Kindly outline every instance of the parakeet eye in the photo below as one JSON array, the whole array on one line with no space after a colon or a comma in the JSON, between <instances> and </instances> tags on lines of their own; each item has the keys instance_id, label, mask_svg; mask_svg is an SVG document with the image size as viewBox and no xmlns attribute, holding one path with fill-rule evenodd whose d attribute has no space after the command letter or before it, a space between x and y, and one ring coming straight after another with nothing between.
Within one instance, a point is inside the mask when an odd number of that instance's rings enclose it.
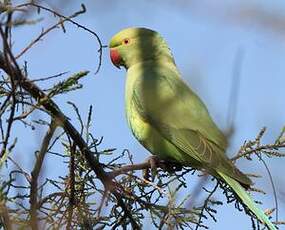
<instances>
[{"instance_id":1,"label":"parakeet eye","mask_svg":"<svg viewBox=\"0 0 285 230\"><path fill-rule=\"evenodd\" d=\"M128 45L130 43L130 39L129 38L125 38L123 41L124 46L125 45Z\"/></svg>"}]
</instances>

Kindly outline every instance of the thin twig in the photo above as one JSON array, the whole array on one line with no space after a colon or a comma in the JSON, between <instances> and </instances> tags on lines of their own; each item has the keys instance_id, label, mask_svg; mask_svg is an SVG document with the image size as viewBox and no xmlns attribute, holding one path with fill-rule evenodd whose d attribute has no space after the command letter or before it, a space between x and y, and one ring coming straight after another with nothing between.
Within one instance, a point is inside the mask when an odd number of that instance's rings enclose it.
<instances>
[{"instance_id":1,"label":"thin twig","mask_svg":"<svg viewBox=\"0 0 285 230\"><path fill-rule=\"evenodd\" d=\"M39 9L42 9L51 13L54 15L59 16L57 17L62 18L69 22L86 31L90 33L95 36L97 41L99 45L99 50L98 48L99 56L99 61L97 69L95 72L96 75L99 71L101 67L102 63L103 48L107 47L106 46L102 44L102 43L98 35L93 31L69 18L57 12L46 7L40 5L33 2L29 2L31 3L27 3L16 6L16 8L27 7L31 6L35 7ZM86 9L84 4L81 4L82 9L82 13L84 11L85 13Z\"/></svg>"},{"instance_id":2,"label":"thin twig","mask_svg":"<svg viewBox=\"0 0 285 230\"><path fill-rule=\"evenodd\" d=\"M274 196L275 207L276 217L275 221L278 222L279 209L278 206L277 194L275 186L272 175L269 168L264 160L260 154L257 154L258 157L261 161L266 169L267 173L269 176L270 181Z\"/></svg>"},{"instance_id":3,"label":"thin twig","mask_svg":"<svg viewBox=\"0 0 285 230\"><path fill-rule=\"evenodd\" d=\"M37 230L38 228L38 223L37 212L38 202L37 198L38 194L38 178L40 174L45 156L47 152L50 142L53 136L57 126L56 122L53 119L52 121L49 128L42 142L40 151L36 157L36 161L33 169L31 173L30 200L30 220L31 226L33 230Z\"/></svg>"},{"instance_id":4,"label":"thin twig","mask_svg":"<svg viewBox=\"0 0 285 230\"><path fill-rule=\"evenodd\" d=\"M217 182L213 190L212 191L208 191L209 193L209 194L204 202L204 204L202 208L201 213L199 217L199 219L196 226L195 230L199 230L198 229L200 226L203 215L204 210L207 209L208 204L212 195L214 194L217 189L219 185L219 182Z\"/></svg>"},{"instance_id":5,"label":"thin twig","mask_svg":"<svg viewBox=\"0 0 285 230\"><path fill-rule=\"evenodd\" d=\"M76 12L70 16L66 17L65 17L61 19L57 23L50 27L45 30L41 30L43 31L33 40L17 55L14 57L17 59L19 58L29 50L46 35L50 33L53 30L57 28L58 28L58 26L63 24L64 22L76 17L81 14L85 13L85 9L81 9L80 11Z\"/></svg>"}]
</instances>

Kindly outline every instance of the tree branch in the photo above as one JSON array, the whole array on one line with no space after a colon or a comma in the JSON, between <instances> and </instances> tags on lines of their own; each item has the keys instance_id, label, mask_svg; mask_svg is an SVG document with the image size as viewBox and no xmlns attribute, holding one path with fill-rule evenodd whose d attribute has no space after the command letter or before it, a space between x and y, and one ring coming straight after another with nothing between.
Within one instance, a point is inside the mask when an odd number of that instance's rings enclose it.
<instances>
[{"instance_id":1,"label":"tree branch","mask_svg":"<svg viewBox=\"0 0 285 230\"><path fill-rule=\"evenodd\" d=\"M74 127L52 99L48 98L46 94L34 83L24 76L17 63L8 45L7 40L3 31L0 26L0 33L7 48L7 52L13 63L7 63L4 58L0 52L0 68L15 81L36 100L38 101L41 106L45 109L66 132L69 135L79 148L91 168L104 185L104 186L108 188L112 182L97 159L95 158L93 154L88 148L88 146L77 130Z\"/></svg>"},{"instance_id":2,"label":"tree branch","mask_svg":"<svg viewBox=\"0 0 285 230\"><path fill-rule=\"evenodd\" d=\"M121 193L125 189L121 188L122 191L117 191L118 187L116 183L110 178L109 174L104 171L103 167L98 160L94 157L93 152L90 151L87 144L80 134L70 122L54 101L50 98L33 82L24 76L8 44L7 39L3 31L2 27L0 27L0 34L7 49L3 51L5 51L4 55L10 58L11 62L8 62L8 59L3 57L3 53L0 53L0 68L16 82L36 100L50 115L54 119L56 123L64 129L68 136L70 136L74 143L77 145L90 167L94 172L97 177L101 182L106 190L111 192L115 196L119 206L121 207L127 217L131 220L132 225L135 229L139 228L136 222L132 217L129 208L125 204L122 197Z\"/></svg>"},{"instance_id":3,"label":"tree branch","mask_svg":"<svg viewBox=\"0 0 285 230\"><path fill-rule=\"evenodd\" d=\"M33 169L31 173L31 177L30 198L30 219L31 227L33 230L37 230L38 229L37 222L38 224L37 214L38 200L37 202L38 188L38 179L42 166L44 158L48 149L51 138L52 138L57 126L55 122L52 119L49 129L46 134L42 142L41 148L36 158L36 162Z\"/></svg>"}]
</instances>

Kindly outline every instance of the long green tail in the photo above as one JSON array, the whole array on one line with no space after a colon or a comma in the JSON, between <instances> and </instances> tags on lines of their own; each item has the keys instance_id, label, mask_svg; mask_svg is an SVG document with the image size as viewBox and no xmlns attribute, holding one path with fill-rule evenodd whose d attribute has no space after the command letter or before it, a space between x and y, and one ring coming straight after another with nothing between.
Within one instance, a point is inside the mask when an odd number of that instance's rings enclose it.
<instances>
[{"instance_id":1,"label":"long green tail","mask_svg":"<svg viewBox=\"0 0 285 230\"><path fill-rule=\"evenodd\" d=\"M266 225L270 230L276 230L276 227L272 224L267 215L259 208L258 208L253 200L250 196L240 184L234 179L220 172L218 172L219 174L225 181L234 191L239 197L242 201L255 215L259 220L260 221Z\"/></svg>"}]
</instances>

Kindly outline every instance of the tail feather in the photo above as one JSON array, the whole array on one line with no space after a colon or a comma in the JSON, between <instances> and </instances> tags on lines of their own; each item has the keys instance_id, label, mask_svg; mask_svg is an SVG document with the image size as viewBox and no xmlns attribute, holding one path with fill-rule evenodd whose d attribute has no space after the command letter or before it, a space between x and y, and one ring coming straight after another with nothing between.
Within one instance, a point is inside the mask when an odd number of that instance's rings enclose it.
<instances>
[{"instance_id":1,"label":"tail feather","mask_svg":"<svg viewBox=\"0 0 285 230\"><path fill-rule=\"evenodd\" d=\"M253 200L250 196L240 184L239 182L238 182L234 179L220 172L218 172L219 174L225 181L234 191L242 201L255 215L258 219L260 221L266 225L270 230L276 230L276 228L273 224L269 219L267 215L259 208L257 206Z\"/></svg>"}]
</instances>

